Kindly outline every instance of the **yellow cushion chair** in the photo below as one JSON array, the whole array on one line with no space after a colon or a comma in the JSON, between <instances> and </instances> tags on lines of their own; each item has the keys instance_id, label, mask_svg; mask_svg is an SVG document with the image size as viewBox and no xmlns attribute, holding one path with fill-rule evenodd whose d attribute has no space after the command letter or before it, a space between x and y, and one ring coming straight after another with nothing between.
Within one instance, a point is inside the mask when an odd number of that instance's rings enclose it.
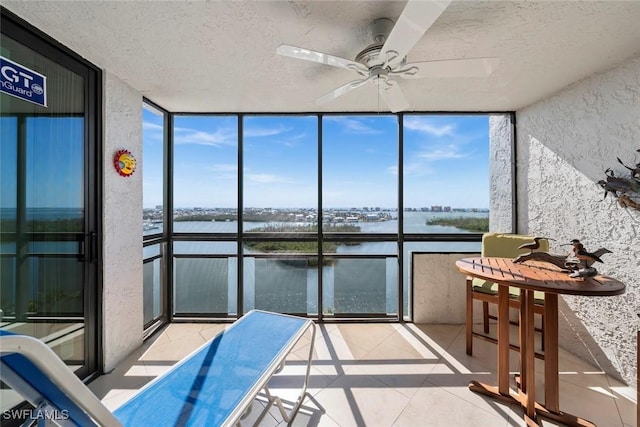
<instances>
[{"instance_id":1,"label":"yellow cushion chair","mask_svg":"<svg viewBox=\"0 0 640 427\"><path fill-rule=\"evenodd\" d=\"M475 278L467 277L467 294L466 299L467 303L466 326L466 351L468 355L472 355L472 337L478 337L496 343L496 339L487 335L489 331L489 320L498 318L489 313L489 303L498 304L498 284ZM484 233L482 241L481 257L501 257L514 259L519 255L530 253L530 249L518 249L521 245L534 242L533 236L501 233ZM473 299L481 300L483 308L483 327L484 335L473 331ZM541 315L542 325L544 324L544 292L534 292L534 312ZM510 307L519 309L520 303L520 289L515 287L509 287ZM547 239L539 239L539 247L535 251L549 252L549 244ZM538 332L543 332L543 328L536 328ZM517 346L511 345L513 349L520 350ZM541 354L537 353L536 357L543 358Z\"/></svg>"}]
</instances>

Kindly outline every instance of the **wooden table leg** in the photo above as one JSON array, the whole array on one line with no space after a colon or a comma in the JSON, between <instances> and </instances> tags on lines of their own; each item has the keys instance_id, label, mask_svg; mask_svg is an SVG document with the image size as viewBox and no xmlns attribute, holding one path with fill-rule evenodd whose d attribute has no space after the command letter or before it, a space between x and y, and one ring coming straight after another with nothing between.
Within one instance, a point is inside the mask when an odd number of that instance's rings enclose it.
<instances>
[{"instance_id":1,"label":"wooden table leg","mask_svg":"<svg viewBox=\"0 0 640 427\"><path fill-rule=\"evenodd\" d=\"M509 360L510 343L509 320L509 290L507 286L499 286L498 295L498 364L497 368L498 382L498 389L501 395L510 395L509 378L510 371Z\"/></svg>"},{"instance_id":2,"label":"wooden table leg","mask_svg":"<svg viewBox=\"0 0 640 427\"><path fill-rule=\"evenodd\" d=\"M568 426L583 427L595 427L595 424L587 420L561 411L559 401L559 351L558 328L558 295L551 293L545 293L544 326L545 364L544 371L545 406L535 402L535 407L537 415L559 422ZM531 299L533 302L533 291L531 291Z\"/></svg>"},{"instance_id":3,"label":"wooden table leg","mask_svg":"<svg viewBox=\"0 0 640 427\"><path fill-rule=\"evenodd\" d=\"M559 412L559 379L558 372L559 368L558 351L558 294L547 293L545 294L544 313L545 322L544 328L545 366L545 407L552 412Z\"/></svg>"},{"instance_id":4,"label":"wooden table leg","mask_svg":"<svg viewBox=\"0 0 640 427\"><path fill-rule=\"evenodd\" d=\"M507 286L499 286L498 293L498 356L497 372L498 380L498 388L494 387L475 381L470 381L469 388L471 391L483 394L508 404L519 402L511 396L509 381L510 370L509 361L510 342L509 325L509 291Z\"/></svg>"},{"instance_id":5,"label":"wooden table leg","mask_svg":"<svg viewBox=\"0 0 640 427\"><path fill-rule=\"evenodd\" d=\"M527 367L524 361L523 354L527 352L526 328L524 326L526 323L526 291L521 288L520 293L519 324L518 330L519 336L520 355L519 353L520 369L520 373L518 377L518 389L521 400L525 399L523 395L527 389L526 379Z\"/></svg>"},{"instance_id":6,"label":"wooden table leg","mask_svg":"<svg viewBox=\"0 0 640 427\"><path fill-rule=\"evenodd\" d=\"M521 304L522 316L523 323L519 326L524 330L524 338L525 350L521 350L521 358L522 364L525 368L522 379L525 389L526 398L524 403L526 416L535 421L536 417L535 404L535 358L534 335L535 331L534 326L534 291L528 290L524 290L524 304Z\"/></svg>"},{"instance_id":7,"label":"wooden table leg","mask_svg":"<svg viewBox=\"0 0 640 427\"><path fill-rule=\"evenodd\" d=\"M499 290L498 319L498 387L491 386L475 381L470 382L469 389L508 404L515 403L523 407L525 424L529 427L540 426L538 419L544 417L572 427L596 427L593 423L582 418L560 411L559 407L558 342L558 295L549 293L545 294L545 373L545 405L536 402L534 327L534 290L522 290L520 298L520 323L519 328L521 373L515 378L518 385L518 396L511 394L509 384L509 313L508 288L500 285ZM638 342L640 347L640 332L638 332Z\"/></svg>"}]
</instances>

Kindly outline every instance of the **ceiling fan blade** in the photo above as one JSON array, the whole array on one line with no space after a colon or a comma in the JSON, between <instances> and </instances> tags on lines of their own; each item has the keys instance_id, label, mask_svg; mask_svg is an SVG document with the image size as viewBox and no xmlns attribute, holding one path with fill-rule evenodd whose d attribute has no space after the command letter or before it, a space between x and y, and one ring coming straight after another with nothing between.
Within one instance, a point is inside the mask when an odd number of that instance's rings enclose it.
<instances>
[{"instance_id":1,"label":"ceiling fan blade","mask_svg":"<svg viewBox=\"0 0 640 427\"><path fill-rule=\"evenodd\" d=\"M282 44L277 48L276 53L280 55L319 63L341 68L352 70L358 72L364 76L368 75L368 69L361 64L351 60L316 51L290 45Z\"/></svg>"},{"instance_id":2,"label":"ceiling fan blade","mask_svg":"<svg viewBox=\"0 0 640 427\"><path fill-rule=\"evenodd\" d=\"M355 80L347 83L339 87L327 94L321 97L316 100L316 104L319 105L324 104L333 100L361 86L370 80L370 78L365 78L367 79Z\"/></svg>"},{"instance_id":3,"label":"ceiling fan blade","mask_svg":"<svg viewBox=\"0 0 640 427\"><path fill-rule=\"evenodd\" d=\"M448 78L471 77L485 77L493 73L498 67L500 63L499 58L470 58L466 59L458 59L418 62L407 64L402 70L398 70L390 73L407 79L418 78Z\"/></svg>"},{"instance_id":4,"label":"ceiling fan blade","mask_svg":"<svg viewBox=\"0 0 640 427\"><path fill-rule=\"evenodd\" d=\"M406 109L410 106L403 93L403 92L397 82L389 80L386 87L379 90L379 92L384 101L389 108L391 112L395 113Z\"/></svg>"},{"instance_id":5,"label":"ceiling fan blade","mask_svg":"<svg viewBox=\"0 0 640 427\"><path fill-rule=\"evenodd\" d=\"M381 51L381 55L386 55L386 63L392 69L401 62L404 57L450 4L452 0L439 0L435 1L415 0L409 0L384 44Z\"/></svg>"}]
</instances>

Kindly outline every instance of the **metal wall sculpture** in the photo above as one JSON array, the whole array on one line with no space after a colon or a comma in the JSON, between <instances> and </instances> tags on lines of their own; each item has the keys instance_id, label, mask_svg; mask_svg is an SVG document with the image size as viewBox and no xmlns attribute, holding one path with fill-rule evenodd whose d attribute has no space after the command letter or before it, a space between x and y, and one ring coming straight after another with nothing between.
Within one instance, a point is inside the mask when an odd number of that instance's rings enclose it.
<instances>
[{"instance_id":1,"label":"metal wall sculpture","mask_svg":"<svg viewBox=\"0 0 640 427\"><path fill-rule=\"evenodd\" d=\"M606 180L601 180L597 183L605 190L604 197L610 194L617 199L619 205L625 208L629 207L640 211L640 162L636 163L634 167L627 166L620 158L617 158L618 162L630 172L622 176L616 176L613 170L609 168L605 172L606 176ZM640 152L638 148L637 152Z\"/></svg>"}]
</instances>

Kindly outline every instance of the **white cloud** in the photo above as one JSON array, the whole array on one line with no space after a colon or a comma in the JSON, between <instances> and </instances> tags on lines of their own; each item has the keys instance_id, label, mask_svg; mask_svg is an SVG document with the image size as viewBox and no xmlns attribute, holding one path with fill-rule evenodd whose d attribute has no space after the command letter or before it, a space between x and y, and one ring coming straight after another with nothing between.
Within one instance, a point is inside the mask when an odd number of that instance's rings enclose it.
<instances>
[{"instance_id":1,"label":"white cloud","mask_svg":"<svg viewBox=\"0 0 640 427\"><path fill-rule=\"evenodd\" d=\"M435 172L433 168L428 166L425 161L415 161L404 165L403 169L403 173L405 177L416 177L420 176L431 175Z\"/></svg>"},{"instance_id":2,"label":"white cloud","mask_svg":"<svg viewBox=\"0 0 640 427\"><path fill-rule=\"evenodd\" d=\"M237 133L235 129L225 128L220 128L213 132L206 132L188 128L175 127L174 130L174 140L175 144L191 144L211 146L222 146L237 145Z\"/></svg>"},{"instance_id":3,"label":"white cloud","mask_svg":"<svg viewBox=\"0 0 640 427\"><path fill-rule=\"evenodd\" d=\"M213 178L218 181L226 180L231 181L230 185L236 186L235 182L237 182L237 174L238 168L236 164L215 164L207 168L207 169L213 173Z\"/></svg>"},{"instance_id":4,"label":"white cloud","mask_svg":"<svg viewBox=\"0 0 640 427\"><path fill-rule=\"evenodd\" d=\"M215 172L235 172L239 169L238 168L236 164L216 164L212 165L211 170Z\"/></svg>"},{"instance_id":5,"label":"white cloud","mask_svg":"<svg viewBox=\"0 0 640 427\"><path fill-rule=\"evenodd\" d=\"M277 175L271 174L265 174L252 173L248 174L245 174L245 178L248 182L252 183L261 184L269 184L287 182L285 178Z\"/></svg>"},{"instance_id":6,"label":"white cloud","mask_svg":"<svg viewBox=\"0 0 640 427\"><path fill-rule=\"evenodd\" d=\"M366 122L367 120L363 118L357 119L352 117L340 116L325 116L325 120L336 122L344 126L346 132L350 133L361 134L377 134L381 133L381 131L368 125Z\"/></svg>"},{"instance_id":7,"label":"white cloud","mask_svg":"<svg viewBox=\"0 0 640 427\"><path fill-rule=\"evenodd\" d=\"M429 161L436 161L444 159L453 159L466 157L469 154L459 152L458 147L454 145L449 145L444 147L422 152L417 155L418 158L423 159Z\"/></svg>"},{"instance_id":8,"label":"white cloud","mask_svg":"<svg viewBox=\"0 0 640 427\"><path fill-rule=\"evenodd\" d=\"M430 118L416 117L407 117L404 121L404 127L407 129L426 134L438 137L446 136L450 136L454 135L455 126L451 124L441 125L437 126L437 125L430 123Z\"/></svg>"},{"instance_id":9,"label":"white cloud","mask_svg":"<svg viewBox=\"0 0 640 427\"><path fill-rule=\"evenodd\" d=\"M243 134L245 138L254 137L261 137L278 135L287 132L292 129L281 125L276 127L267 127L249 126L245 126L243 130Z\"/></svg>"},{"instance_id":10,"label":"white cloud","mask_svg":"<svg viewBox=\"0 0 640 427\"><path fill-rule=\"evenodd\" d=\"M146 130L157 131L161 131L165 128L163 127L165 126L157 124L145 121L143 121L143 129Z\"/></svg>"},{"instance_id":11,"label":"white cloud","mask_svg":"<svg viewBox=\"0 0 640 427\"><path fill-rule=\"evenodd\" d=\"M287 138L274 141L277 145L278 144L285 146L289 148L293 148L299 145L300 141L303 141L307 136L307 134L303 133L299 133L301 134L294 135Z\"/></svg>"}]
</instances>

